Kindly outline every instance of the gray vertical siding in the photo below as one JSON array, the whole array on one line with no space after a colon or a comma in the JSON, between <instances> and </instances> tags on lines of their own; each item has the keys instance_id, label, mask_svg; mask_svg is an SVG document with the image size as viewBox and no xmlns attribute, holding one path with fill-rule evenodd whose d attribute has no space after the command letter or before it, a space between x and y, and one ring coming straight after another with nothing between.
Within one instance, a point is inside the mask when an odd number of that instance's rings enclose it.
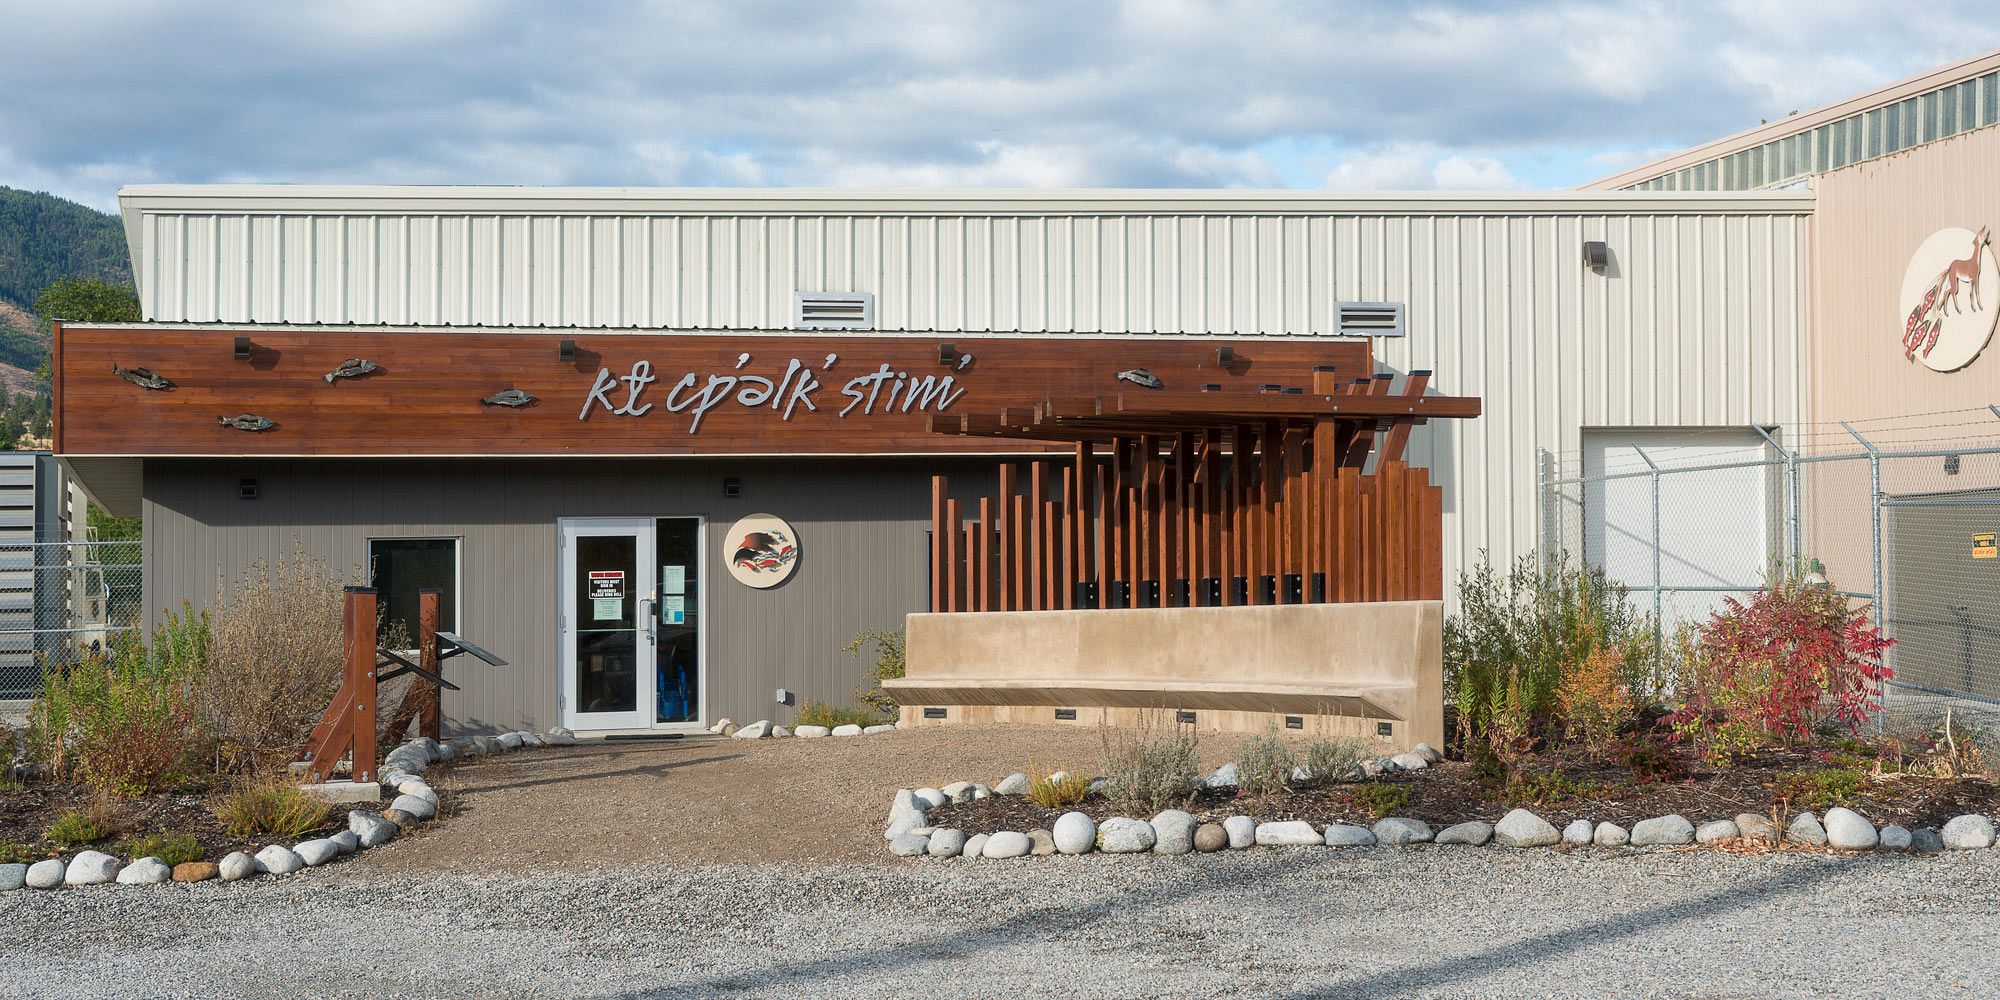
<instances>
[{"instance_id":1,"label":"gray vertical siding","mask_svg":"<svg viewBox=\"0 0 2000 1000\"><path fill-rule=\"evenodd\" d=\"M773 704L773 689L786 686L804 699L848 704L865 664L839 651L858 629L900 627L905 613L924 608L930 474L955 473L969 489L990 475L991 460L798 459L793 460L147 460L145 471L145 590L149 608L210 605L220 586L255 564L302 550L359 579L371 536L448 536L461 538L463 633L510 661L504 669L454 661L453 671L466 690L447 694L446 711L456 729L543 728L556 724L559 679L557 521L560 517L701 515L708 518L704 567L710 717L789 719L792 710ZM730 540L723 537L736 518L761 511L788 519L801 536L802 556L792 580L771 591L756 591L731 581L721 565ZM261 496L247 501L236 497L239 479L257 478ZM742 497L723 498L720 481L727 475L743 480Z\"/></svg>"}]
</instances>

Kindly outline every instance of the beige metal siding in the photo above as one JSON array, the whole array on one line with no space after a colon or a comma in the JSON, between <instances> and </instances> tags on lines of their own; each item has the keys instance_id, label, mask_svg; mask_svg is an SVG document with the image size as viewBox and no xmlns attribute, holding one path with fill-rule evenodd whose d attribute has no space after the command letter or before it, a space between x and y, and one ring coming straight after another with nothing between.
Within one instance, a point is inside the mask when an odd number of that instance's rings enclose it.
<instances>
[{"instance_id":1,"label":"beige metal siding","mask_svg":"<svg viewBox=\"0 0 2000 1000\"><path fill-rule=\"evenodd\" d=\"M1905 358L1901 342L1906 318L1898 300L1903 277L1919 244L1940 228L2000 226L2000 130L1981 130L1891 157L1824 174L1815 181L1821 203L1815 236L1818 325L1813 342L1811 408L1814 421L1859 420L1987 406L2000 401L2000 350L1992 346L1962 370L1944 374ZM1977 424L1967 434L1985 436Z\"/></svg>"},{"instance_id":2,"label":"beige metal siding","mask_svg":"<svg viewBox=\"0 0 2000 1000\"><path fill-rule=\"evenodd\" d=\"M208 606L222 580L239 580L248 567L303 551L359 580L371 537L459 537L462 633L510 661L504 669L455 660L448 671L465 690L447 694L446 709L456 725L483 729L557 724L558 517L700 515L707 518L704 581L710 715L745 720L790 718L771 698L775 687L788 687L805 699L849 705L866 663L840 651L861 628L901 628L903 614L925 608L929 481L932 471L989 467L986 462L893 460L715 462L696 460L624 461L148 461L145 510L145 588L151 607ZM724 537L736 518L766 510L782 514L799 532L803 551L795 576L780 588L759 592L732 582L722 565L731 540ZM236 485L245 476L259 480L259 499L239 500ZM724 475L742 479L743 498L721 497Z\"/></svg>"}]
</instances>

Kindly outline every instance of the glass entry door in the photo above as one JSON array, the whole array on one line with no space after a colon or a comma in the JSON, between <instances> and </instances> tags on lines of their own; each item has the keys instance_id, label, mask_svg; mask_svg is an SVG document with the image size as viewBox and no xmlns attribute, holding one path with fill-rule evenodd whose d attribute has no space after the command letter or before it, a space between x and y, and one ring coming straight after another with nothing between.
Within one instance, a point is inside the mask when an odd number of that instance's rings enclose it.
<instances>
[{"instance_id":1,"label":"glass entry door","mask_svg":"<svg viewBox=\"0 0 2000 1000\"><path fill-rule=\"evenodd\" d=\"M562 581L559 629L562 655L560 708L564 726L579 731L699 726L704 718L699 602L700 518L565 518L559 525Z\"/></svg>"}]
</instances>

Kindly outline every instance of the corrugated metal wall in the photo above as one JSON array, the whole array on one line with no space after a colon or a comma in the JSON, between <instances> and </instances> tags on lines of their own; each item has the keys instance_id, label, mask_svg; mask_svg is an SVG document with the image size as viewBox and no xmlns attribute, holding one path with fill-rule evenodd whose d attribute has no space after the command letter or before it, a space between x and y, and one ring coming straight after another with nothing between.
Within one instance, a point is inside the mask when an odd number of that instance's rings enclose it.
<instances>
[{"instance_id":1,"label":"corrugated metal wall","mask_svg":"<svg viewBox=\"0 0 2000 1000\"><path fill-rule=\"evenodd\" d=\"M772 699L775 687L789 687L805 699L849 705L867 662L840 652L859 628L896 628L926 601L930 474L965 469L968 496L972 469L990 473L990 461L928 460L680 461L267 461L147 460L145 515L145 589L152 606L210 605L222 579L238 580L250 567L304 551L359 580L371 537L459 537L462 633L509 661L504 669L456 659L449 671L465 690L447 694L446 711L457 723L480 729L554 726L559 685L557 517L702 515L707 518L706 617L710 717L790 718ZM766 510L781 513L799 533L802 554L793 578L779 588L758 592L731 581L720 563L732 550L725 534L737 518ZM238 480L258 479L258 499L238 499ZM741 478L743 497L722 497L723 476Z\"/></svg>"},{"instance_id":2,"label":"corrugated metal wall","mask_svg":"<svg viewBox=\"0 0 2000 1000\"><path fill-rule=\"evenodd\" d=\"M154 192L124 196L147 318L167 322L352 323L770 329L789 325L793 291L875 291L882 330L1283 335L1328 334L1338 300L1406 301L1409 336L1377 342L1378 361L1397 371L1433 368L1438 391L1483 396L1487 415L1462 427L1428 427L1412 441L1412 456L1445 483L1447 580L1485 549L1506 560L1534 546L1537 449L1577 453L1582 426L1736 426L1801 420L1809 195L1468 195L1275 198L1256 194L939 196L853 194L845 200L718 192L704 213L700 194L677 192L666 215L659 199L541 197L532 189L456 198L399 188L415 205L350 189L284 198L253 187L205 197ZM1583 241L1608 241L1613 263L1602 275L1581 266Z\"/></svg>"}]
</instances>

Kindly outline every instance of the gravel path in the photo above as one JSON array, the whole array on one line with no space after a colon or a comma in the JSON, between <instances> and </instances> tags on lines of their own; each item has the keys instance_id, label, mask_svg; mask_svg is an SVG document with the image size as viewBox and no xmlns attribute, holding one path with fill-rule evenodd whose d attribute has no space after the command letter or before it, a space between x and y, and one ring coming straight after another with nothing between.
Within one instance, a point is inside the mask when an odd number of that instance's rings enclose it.
<instances>
[{"instance_id":1,"label":"gravel path","mask_svg":"<svg viewBox=\"0 0 2000 1000\"><path fill-rule=\"evenodd\" d=\"M1340 851L1314 848L1244 852L1194 860L1140 856L895 864L620 867L607 873L433 875L412 883L356 866L243 885L0 894L9 947L0 961L0 996L649 996L653 995L920 996L1659 996L1664 997L1989 996L2000 966L1990 941L2000 898L2000 850L1930 857L1735 856L1711 852L1613 853L1437 848Z\"/></svg>"}]
</instances>

